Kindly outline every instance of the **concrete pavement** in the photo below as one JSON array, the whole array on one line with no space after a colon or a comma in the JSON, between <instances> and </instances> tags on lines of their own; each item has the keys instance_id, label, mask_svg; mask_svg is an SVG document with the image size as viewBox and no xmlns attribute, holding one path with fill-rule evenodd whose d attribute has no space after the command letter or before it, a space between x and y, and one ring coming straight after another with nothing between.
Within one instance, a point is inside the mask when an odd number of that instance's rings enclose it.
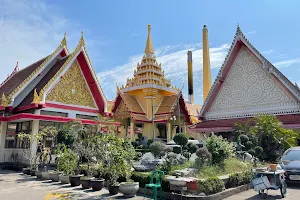
<instances>
[{"instance_id":1,"label":"concrete pavement","mask_svg":"<svg viewBox=\"0 0 300 200\"><path fill-rule=\"evenodd\" d=\"M127 199L122 197L122 193L114 196L110 196L108 191L104 188L100 191L95 192L90 189L88 190L83 190L81 186L75 187L70 187L70 185L63 185L59 183L54 183L50 181L42 181L38 180L34 177L28 176L21 173L16 173L9 171L0 171L0 200L52 200L56 199L65 200L78 199L85 200L108 199ZM226 200L254 200L265 199L252 190L249 190L230 197L226 198ZM300 200L300 184L288 185L287 196L284 200ZM274 191L269 191L269 196L268 194L267 199L281 199L280 190ZM136 196L131 200L141 200L145 198L141 196Z\"/></svg>"},{"instance_id":2,"label":"concrete pavement","mask_svg":"<svg viewBox=\"0 0 300 200\"><path fill-rule=\"evenodd\" d=\"M114 196L110 196L108 191L104 188L100 191L96 192L90 189L85 191L81 186L75 187L70 187L70 185L63 185L59 183L54 183L50 181L42 181L38 180L34 177L28 176L21 173L15 173L11 171L0 171L0 200L52 200L56 199L65 200L77 199L84 200L109 199L128 199L122 197L122 193ZM129 199L136 200L144 199L145 197L138 196Z\"/></svg>"},{"instance_id":3,"label":"concrete pavement","mask_svg":"<svg viewBox=\"0 0 300 200\"><path fill-rule=\"evenodd\" d=\"M253 190L249 190L235 195L227 198L224 200L255 200L266 199L273 200L278 199L291 200L300 200L300 184L288 184L287 195L285 198L281 198L280 190L272 190L268 191L268 194L266 198L265 199L263 195L258 195L258 193Z\"/></svg>"}]
</instances>

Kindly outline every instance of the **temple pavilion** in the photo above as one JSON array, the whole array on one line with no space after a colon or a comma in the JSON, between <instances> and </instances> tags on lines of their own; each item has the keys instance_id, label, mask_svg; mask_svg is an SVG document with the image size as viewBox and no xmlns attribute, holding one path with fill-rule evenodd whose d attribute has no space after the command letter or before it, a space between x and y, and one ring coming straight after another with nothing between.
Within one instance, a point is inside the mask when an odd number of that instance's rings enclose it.
<instances>
[{"instance_id":1,"label":"temple pavilion","mask_svg":"<svg viewBox=\"0 0 300 200\"><path fill-rule=\"evenodd\" d=\"M170 141L175 133L189 131L188 126L198 121L197 118L201 107L193 103L192 81L190 81L190 94L189 92L190 101L185 101L182 93L180 89L173 86L172 87L171 80L165 78L163 67L156 59L151 36L151 26L148 24L148 35L144 52L144 55L140 63L137 64L136 70L134 70L132 78L128 78L126 84L120 87L117 87L117 96L114 102L113 101L112 111L115 121L120 122L120 136L123 137L128 136L133 140L138 133L142 133L144 137L158 139L166 141ZM190 53L189 59L191 62L191 51ZM190 61L190 72L192 70ZM191 76L189 80L193 80Z\"/></svg>"},{"instance_id":2,"label":"temple pavilion","mask_svg":"<svg viewBox=\"0 0 300 200\"><path fill-rule=\"evenodd\" d=\"M199 115L200 122L191 130L198 133L207 133L214 132L226 136L230 135L233 125L238 122L244 123L248 120L259 115L274 115L282 122L284 127L300 132L300 91L297 85L293 84L254 47L245 36L238 26L232 44L221 68L205 99L204 104Z\"/></svg>"},{"instance_id":3,"label":"temple pavilion","mask_svg":"<svg viewBox=\"0 0 300 200\"><path fill-rule=\"evenodd\" d=\"M47 126L61 127L63 123L76 119L87 125L95 125L99 114L105 116L106 106L107 102L93 68L86 49L83 33L79 42L74 51L70 53L68 49L65 36L57 48L50 54L21 70L16 67L12 74L0 85L0 100L1 104L0 109L0 123L1 128L0 137L0 162L9 161L11 153L21 153L23 149L29 148L29 144L18 139L17 135L21 132L30 134L35 133ZM47 136L43 142L45 147L52 147L54 138ZM30 146L31 152L35 153L37 142L33 142Z\"/></svg>"}]
</instances>

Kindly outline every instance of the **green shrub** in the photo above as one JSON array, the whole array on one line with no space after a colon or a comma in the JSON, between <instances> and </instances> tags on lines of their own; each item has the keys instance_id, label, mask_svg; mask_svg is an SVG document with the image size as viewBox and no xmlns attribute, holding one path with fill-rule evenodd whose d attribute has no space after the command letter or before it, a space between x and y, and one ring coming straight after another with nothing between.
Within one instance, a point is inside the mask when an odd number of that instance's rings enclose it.
<instances>
[{"instance_id":1,"label":"green shrub","mask_svg":"<svg viewBox=\"0 0 300 200\"><path fill-rule=\"evenodd\" d=\"M159 142L155 142L151 144L149 150L150 148L150 152L155 156L153 157L161 157L165 155L165 145L163 143Z\"/></svg>"},{"instance_id":2,"label":"green shrub","mask_svg":"<svg viewBox=\"0 0 300 200\"><path fill-rule=\"evenodd\" d=\"M229 178L228 182L227 182L225 187L227 188L231 188L236 187L250 183L251 179L253 178L253 174L249 171L244 171L246 172L231 174L229 177Z\"/></svg>"},{"instance_id":3,"label":"green shrub","mask_svg":"<svg viewBox=\"0 0 300 200\"><path fill-rule=\"evenodd\" d=\"M192 138L190 135L189 139L191 140L195 140L193 136Z\"/></svg>"},{"instance_id":4,"label":"green shrub","mask_svg":"<svg viewBox=\"0 0 300 200\"><path fill-rule=\"evenodd\" d=\"M212 163L214 164L218 164L222 162L227 158L233 157L234 155L234 148L233 144L228 142L227 140L222 138L221 136L219 137L215 135L213 135L206 139L206 146L209 152L211 153L212 157Z\"/></svg>"},{"instance_id":5,"label":"green shrub","mask_svg":"<svg viewBox=\"0 0 300 200\"><path fill-rule=\"evenodd\" d=\"M196 152L197 157L199 157L195 160L197 166L196 166L198 169L210 163L211 161L212 156L208 151L206 148L199 148Z\"/></svg>"},{"instance_id":6,"label":"green shrub","mask_svg":"<svg viewBox=\"0 0 300 200\"><path fill-rule=\"evenodd\" d=\"M243 134L242 133L239 137L239 138L243 144L244 143L245 143L249 141L249 137L247 135Z\"/></svg>"},{"instance_id":7,"label":"green shrub","mask_svg":"<svg viewBox=\"0 0 300 200\"><path fill-rule=\"evenodd\" d=\"M197 182L198 188L198 192L201 193L205 193L206 195L210 195L218 193L222 191L223 191L224 187L224 182L218 178L216 177L212 177L214 178L209 178L203 181L199 180Z\"/></svg>"},{"instance_id":8,"label":"green shrub","mask_svg":"<svg viewBox=\"0 0 300 200\"><path fill-rule=\"evenodd\" d=\"M188 136L184 133L179 133L175 135L173 139L175 143L179 145L184 146L187 144L188 140Z\"/></svg>"},{"instance_id":9,"label":"green shrub","mask_svg":"<svg viewBox=\"0 0 300 200\"><path fill-rule=\"evenodd\" d=\"M59 144L63 144L67 146L68 148L72 147L75 140L75 136L71 128L66 128L68 127L64 128L58 131L57 134L56 139L57 137L57 143Z\"/></svg>"},{"instance_id":10,"label":"green shrub","mask_svg":"<svg viewBox=\"0 0 300 200\"><path fill-rule=\"evenodd\" d=\"M153 139L151 138L149 138L147 142L148 147L151 147L149 146L153 143Z\"/></svg>"},{"instance_id":11,"label":"green shrub","mask_svg":"<svg viewBox=\"0 0 300 200\"><path fill-rule=\"evenodd\" d=\"M173 152L177 154L180 154L181 152L181 147L175 147L177 146L173 147Z\"/></svg>"},{"instance_id":12,"label":"green shrub","mask_svg":"<svg viewBox=\"0 0 300 200\"><path fill-rule=\"evenodd\" d=\"M138 133L138 139L142 139L143 135L142 133Z\"/></svg>"},{"instance_id":13,"label":"green shrub","mask_svg":"<svg viewBox=\"0 0 300 200\"><path fill-rule=\"evenodd\" d=\"M196 145L192 143L188 143L186 147L187 149L191 154L196 153L197 149L198 149L200 148Z\"/></svg>"}]
</instances>

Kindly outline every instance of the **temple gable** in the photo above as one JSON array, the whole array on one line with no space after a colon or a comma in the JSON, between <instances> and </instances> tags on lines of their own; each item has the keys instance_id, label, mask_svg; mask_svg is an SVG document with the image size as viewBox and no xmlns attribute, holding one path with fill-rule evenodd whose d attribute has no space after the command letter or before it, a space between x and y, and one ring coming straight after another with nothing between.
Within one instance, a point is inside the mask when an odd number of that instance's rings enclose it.
<instances>
[{"instance_id":1,"label":"temple gable","mask_svg":"<svg viewBox=\"0 0 300 200\"><path fill-rule=\"evenodd\" d=\"M297 101L289 94L287 90L282 87L272 76L244 47L242 47L234 61L216 97L213 101L208 111L204 113L204 117L206 120L213 119L247 117L262 114L273 114L292 113L299 112L299 106Z\"/></svg>"},{"instance_id":2,"label":"temple gable","mask_svg":"<svg viewBox=\"0 0 300 200\"><path fill-rule=\"evenodd\" d=\"M47 101L57 102L66 104L82 106L94 108L96 108L96 106L87 84L82 73L79 65L77 61L78 60L75 60L70 67L66 72L61 78L60 80L54 87L47 95L46 100Z\"/></svg>"},{"instance_id":3,"label":"temple gable","mask_svg":"<svg viewBox=\"0 0 300 200\"><path fill-rule=\"evenodd\" d=\"M122 119L122 118L126 118L130 117L130 113L128 109L123 100L122 100L117 109L114 115L116 119L117 118Z\"/></svg>"}]
</instances>

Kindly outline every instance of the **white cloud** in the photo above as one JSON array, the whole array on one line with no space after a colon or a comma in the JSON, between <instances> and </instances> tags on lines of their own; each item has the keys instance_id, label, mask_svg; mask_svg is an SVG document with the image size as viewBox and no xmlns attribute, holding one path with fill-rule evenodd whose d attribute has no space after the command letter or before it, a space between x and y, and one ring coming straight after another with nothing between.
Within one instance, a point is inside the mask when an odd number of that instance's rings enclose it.
<instances>
[{"instance_id":1,"label":"white cloud","mask_svg":"<svg viewBox=\"0 0 300 200\"><path fill-rule=\"evenodd\" d=\"M268 55L274 52L274 50L268 50L260 52L265 55Z\"/></svg>"},{"instance_id":2,"label":"white cloud","mask_svg":"<svg viewBox=\"0 0 300 200\"><path fill-rule=\"evenodd\" d=\"M291 65L300 63L300 58L294 58L296 59L282 60L284 61L275 62L273 65L279 68L290 67Z\"/></svg>"},{"instance_id":3,"label":"white cloud","mask_svg":"<svg viewBox=\"0 0 300 200\"><path fill-rule=\"evenodd\" d=\"M26 2L21 0L0 0L0 42L1 46L0 50L1 68L0 80L4 80L8 74L12 72L12 70L15 66L17 61L19 61L19 67L22 68L50 54L58 45L63 36L64 31L69 31L68 34L72 39L73 35L73 29L66 19L56 13L56 8L44 4L43 2L36 0Z\"/></svg>"},{"instance_id":4,"label":"white cloud","mask_svg":"<svg viewBox=\"0 0 300 200\"><path fill-rule=\"evenodd\" d=\"M157 49L156 52L157 61L162 64L162 67L165 72L166 77L172 80L172 84L176 85L180 89L184 83L184 88L183 90L186 94L187 88L187 51L192 49L193 53L193 62L194 82L194 86L195 96L199 98L197 98L197 103L202 103L202 98L200 98L202 95L202 50L200 44L196 43L197 44L187 44L164 46ZM116 67L112 69L98 73L99 79L106 95L109 100L115 98L116 82L120 85L125 84L127 76L129 78L133 76L133 71L136 69L137 63L141 61L143 54L130 57L127 63ZM219 68L223 62L230 46L227 44L214 48L210 48L210 53L211 69Z\"/></svg>"},{"instance_id":5,"label":"white cloud","mask_svg":"<svg viewBox=\"0 0 300 200\"><path fill-rule=\"evenodd\" d=\"M74 49L79 40L82 29L82 26L75 24L64 17L62 14L64 10L62 8L48 4L40 0L32 0L28 1L20 0L0 0L0 55L1 65L0 82L6 78L8 74L10 74L15 66L17 61L19 62L19 68L23 68L50 54L59 44L65 32L67 33L67 40L70 50ZM92 32L86 29L85 30L85 39L90 55L93 59L95 61L102 59L99 54L95 55L94 53L100 51L94 49L99 49L99 46L108 45L97 41L103 41L107 42L107 40L100 40L97 38L91 39Z\"/></svg>"}]
</instances>

